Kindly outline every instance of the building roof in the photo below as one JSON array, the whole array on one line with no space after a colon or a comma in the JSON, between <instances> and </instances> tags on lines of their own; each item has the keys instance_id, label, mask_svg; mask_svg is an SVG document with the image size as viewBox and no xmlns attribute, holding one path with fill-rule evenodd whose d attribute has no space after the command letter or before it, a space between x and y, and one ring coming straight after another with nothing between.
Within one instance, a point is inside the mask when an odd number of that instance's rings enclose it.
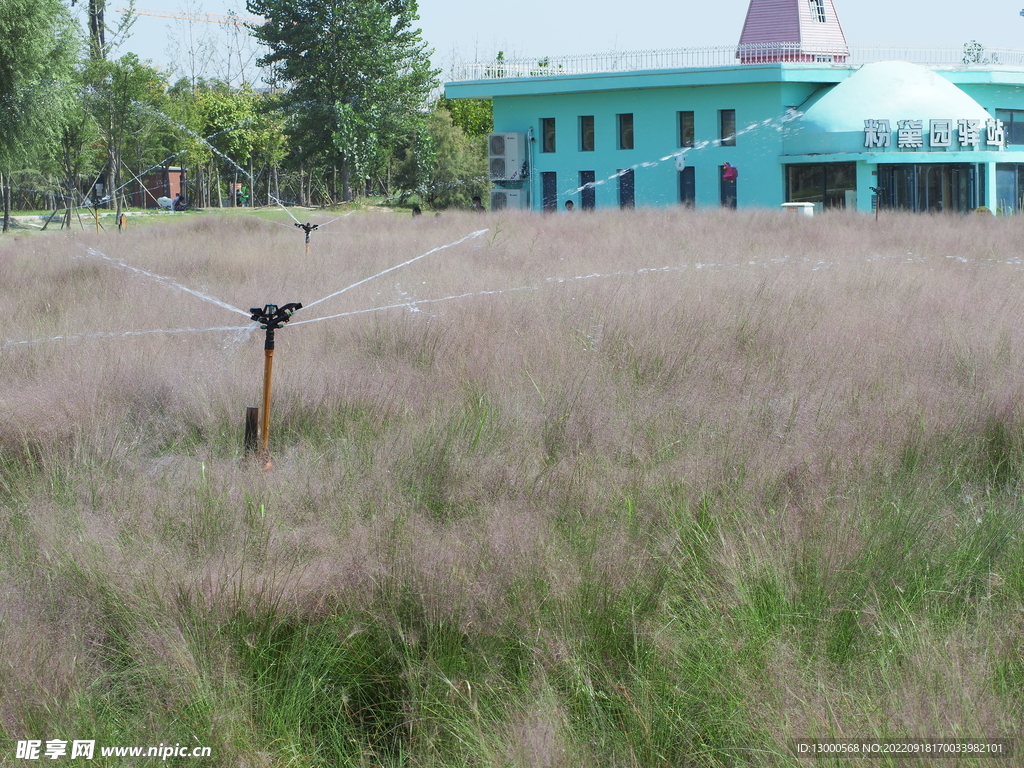
<instances>
[{"instance_id":1,"label":"building roof","mask_svg":"<svg viewBox=\"0 0 1024 768\"><path fill-rule=\"evenodd\" d=\"M990 116L979 103L947 79L924 66L902 61L886 61L864 65L839 84L813 95L801 109L803 116L801 122L822 132L863 131L864 119L889 119L894 124L899 119L963 118L986 119Z\"/></svg>"},{"instance_id":2,"label":"building roof","mask_svg":"<svg viewBox=\"0 0 1024 768\"><path fill-rule=\"evenodd\" d=\"M930 119L980 119L983 124L991 116L978 102L946 78L923 66L902 61L885 61L865 65L836 85L821 89L799 108L801 116L793 122L786 144L786 154L810 154L864 151L865 120L888 120L893 131L900 120L923 120L926 127Z\"/></svg>"},{"instance_id":3,"label":"building roof","mask_svg":"<svg viewBox=\"0 0 1024 768\"><path fill-rule=\"evenodd\" d=\"M738 57L744 61L765 45L791 45L813 57L807 60L826 60L820 57L832 56L835 61L844 61L849 52L846 40L833 4L832 0L751 0L749 6L739 43Z\"/></svg>"},{"instance_id":4,"label":"building roof","mask_svg":"<svg viewBox=\"0 0 1024 768\"><path fill-rule=\"evenodd\" d=\"M511 96L563 95L570 93L590 93L610 91L768 83L835 83L849 76L852 68L824 64L776 62L757 65L734 65L728 68L720 67L584 73L575 75L557 75L450 82L445 85L446 98L493 98Z\"/></svg>"}]
</instances>

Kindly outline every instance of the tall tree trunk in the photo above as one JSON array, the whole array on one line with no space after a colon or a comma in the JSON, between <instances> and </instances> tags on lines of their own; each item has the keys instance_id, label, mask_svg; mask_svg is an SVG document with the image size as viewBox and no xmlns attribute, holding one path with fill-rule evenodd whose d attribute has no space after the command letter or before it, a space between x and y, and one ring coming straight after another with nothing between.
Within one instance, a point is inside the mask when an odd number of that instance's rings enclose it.
<instances>
[{"instance_id":1,"label":"tall tree trunk","mask_svg":"<svg viewBox=\"0 0 1024 768\"><path fill-rule=\"evenodd\" d=\"M3 217L2 232L6 233L10 231L10 192L9 188L5 182L4 175L0 171L0 194L3 200Z\"/></svg>"},{"instance_id":2,"label":"tall tree trunk","mask_svg":"<svg viewBox=\"0 0 1024 768\"><path fill-rule=\"evenodd\" d=\"M69 175L65 180L65 190L64 197L65 209L62 227L66 226L69 230L71 228L72 212L75 200L75 181L73 177Z\"/></svg>"},{"instance_id":3,"label":"tall tree trunk","mask_svg":"<svg viewBox=\"0 0 1024 768\"><path fill-rule=\"evenodd\" d=\"M342 170L341 174L342 178L343 196L343 201L348 202L352 200L350 184L350 172L346 165ZM335 166L335 180L337 177L337 169Z\"/></svg>"},{"instance_id":4,"label":"tall tree trunk","mask_svg":"<svg viewBox=\"0 0 1024 768\"><path fill-rule=\"evenodd\" d=\"M120 155L117 151L112 149L108 154L110 165L112 178L108 179L110 186L107 194L113 196L113 200L115 211L115 220L119 229L121 224L123 197L120 188Z\"/></svg>"},{"instance_id":5,"label":"tall tree trunk","mask_svg":"<svg viewBox=\"0 0 1024 768\"><path fill-rule=\"evenodd\" d=\"M105 30L104 13L106 0L89 0L90 53L94 60L99 61L104 60L105 38Z\"/></svg>"}]
</instances>

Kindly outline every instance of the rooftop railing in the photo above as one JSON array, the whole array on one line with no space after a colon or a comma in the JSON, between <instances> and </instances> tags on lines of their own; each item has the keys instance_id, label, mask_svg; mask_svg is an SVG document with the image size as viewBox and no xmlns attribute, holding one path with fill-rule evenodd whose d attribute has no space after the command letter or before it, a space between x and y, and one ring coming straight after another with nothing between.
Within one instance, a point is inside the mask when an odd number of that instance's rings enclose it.
<instances>
[{"instance_id":1,"label":"rooftop railing","mask_svg":"<svg viewBox=\"0 0 1024 768\"><path fill-rule=\"evenodd\" d=\"M796 43L758 43L740 45L633 51L537 58L521 58L457 64L452 70L452 81L569 75L610 72L626 72L646 70L725 67L783 61L841 66L855 66L876 61L899 60L930 66L977 67L999 65L1024 66L1024 49L1000 48L987 48L975 43L958 46L938 47L891 45L851 46L845 49Z\"/></svg>"}]
</instances>

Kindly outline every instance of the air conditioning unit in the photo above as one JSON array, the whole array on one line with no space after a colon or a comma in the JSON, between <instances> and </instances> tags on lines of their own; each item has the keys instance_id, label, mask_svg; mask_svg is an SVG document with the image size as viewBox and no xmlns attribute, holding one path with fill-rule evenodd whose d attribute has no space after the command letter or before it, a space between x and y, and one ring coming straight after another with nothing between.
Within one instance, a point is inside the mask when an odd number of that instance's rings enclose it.
<instances>
[{"instance_id":1,"label":"air conditioning unit","mask_svg":"<svg viewBox=\"0 0 1024 768\"><path fill-rule=\"evenodd\" d=\"M528 176L526 133L491 133L488 137L489 167L489 176L491 181L511 181L520 180Z\"/></svg>"},{"instance_id":2,"label":"air conditioning unit","mask_svg":"<svg viewBox=\"0 0 1024 768\"><path fill-rule=\"evenodd\" d=\"M496 211L507 209L528 209L528 201L527 190L511 190L493 189L490 195L490 211Z\"/></svg>"}]
</instances>

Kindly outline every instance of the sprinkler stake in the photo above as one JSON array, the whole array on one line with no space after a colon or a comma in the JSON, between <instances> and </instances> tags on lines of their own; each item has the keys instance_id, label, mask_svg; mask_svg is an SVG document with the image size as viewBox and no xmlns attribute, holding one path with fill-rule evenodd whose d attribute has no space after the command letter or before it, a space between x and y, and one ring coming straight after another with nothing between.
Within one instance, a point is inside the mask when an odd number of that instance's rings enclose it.
<instances>
[{"instance_id":1,"label":"sprinkler stake","mask_svg":"<svg viewBox=\"0 0 1024 768\"><path fill-rule=\"evenodd\" d=\"M318 228L318 225L310 223L303 224L296 222L294 226L301 229L305 232L305 252L307 257L309 255L310 243L310 233Z\"/></svg>"},{"instance_id":2,"label":"sprinkler stake","mask_svg":"<svg viewBox=\"0 0 1024 768\"><path fill-rule=\"evenodd\" d=\"M262 459L265 470L270 468L269 447L269 424L274 344L274 332L288 322L293 313L302 308L302 303L291 303L280 306L273 304L268 304L263 307L250 308L251 320L260 324L261 329L266 330L263 399L261 414L260 447L257 455Z\"/></svg>"},{"instance_id":3,"label":"sprinkler stake","mask_svg":"<svg viewBox=\"0 0 1024 768\"><path fill-rule=\"evenodd\" d=\"M886 195L886 189L882 187L869 187L869 188L875 196L875 220L878 221L879 210Z\"/></svg>"}]
</instances>

